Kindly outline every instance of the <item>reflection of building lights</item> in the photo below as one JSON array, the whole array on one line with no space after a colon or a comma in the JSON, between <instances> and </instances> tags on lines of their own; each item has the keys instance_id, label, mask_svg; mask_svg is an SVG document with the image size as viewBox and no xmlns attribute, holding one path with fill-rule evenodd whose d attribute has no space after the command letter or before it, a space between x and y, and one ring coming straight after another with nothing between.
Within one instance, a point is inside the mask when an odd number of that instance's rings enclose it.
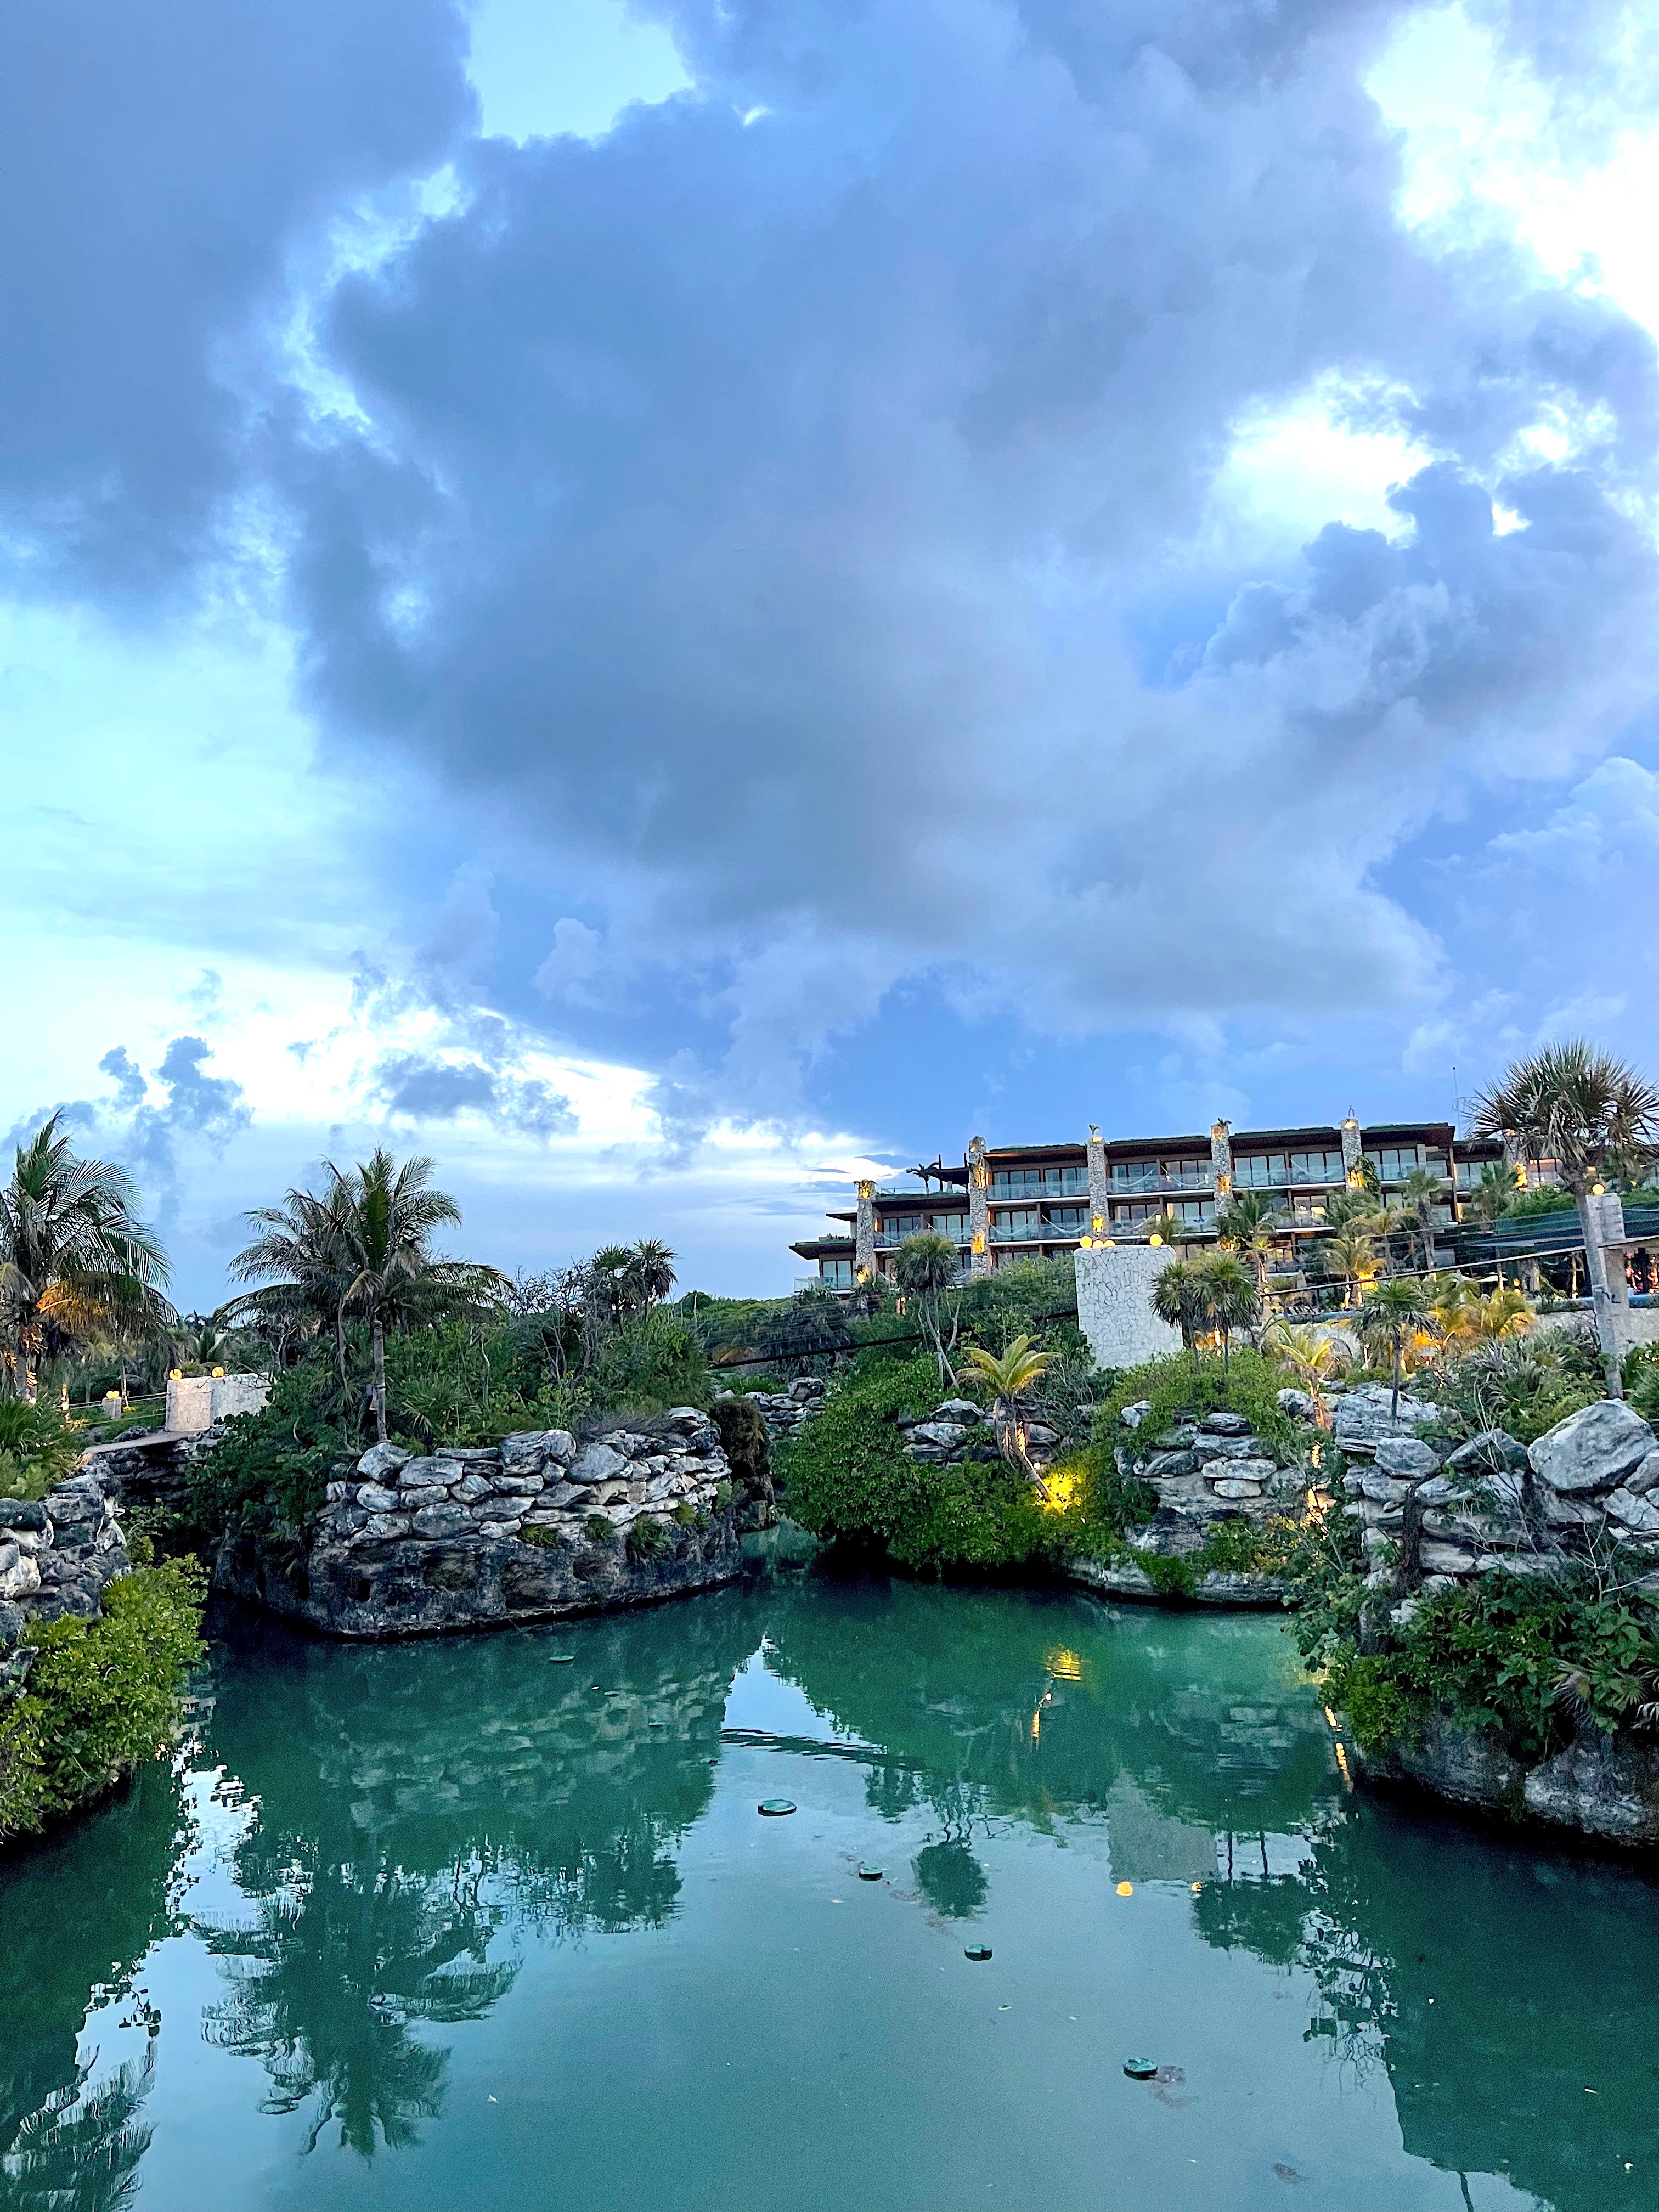
<instances>
[{"instance_id":1,"label":"reflection of building lights","mask_svg":"<svg viewBox=\"0 0 1659 2212\"><path fill-rule=\"evenodd\" d=\"M1127 1881L1121 1881L1115 1885L1117 1896L1127 1898L1133 1894L1133 1885Z\"/></svg>"},{"instance_id":2,"label":"reflection of building lights","mask_svg":"<svg viewBox=\"0 0 1659 2212\"><path fill-rule=\"evenodd\" d=\"M1192 1893L1196 1894L1200 1893L1204 1886L1201 1881L1194 1881L1189 1885Z\"/></svg>"},{"instance_id":3,"label":"reflection of building lights","mask_svg":"<svg viewBox=\"0 0 1659 2212\"><path fill-rule=\"evenodd\" d=\"M1340 1741L1334 1747L1336 1760L1346 1786L1351 1792L1354 1785L1344 1747Z\"/></svg>"},{"instance_id":4,"label":"reflection of building lights","mask_svg":"<svg viewBox=\"0 0 1659 2212\"><path fill-rule=\"evenodd\" d=\"M1079 1655L1062 1647L1048 1653L1044 1662L1047 1671L1056 1679L1076 1681L1082 1679L1082 1662Z\"/></svg>"},{"instance_id":5,"label":"reflection of building lights","mask_svg":"<svg viewBox=\"0 0 1659 2212\"><path fill-rule=\"evenodd\" d=\"M1328 1706L1323 1709L1325 1716L1328 1724L1334 1732L1339 1729L1339 1723L1337 1718L1333 1710Z\"/></svg>"}]
</instances>

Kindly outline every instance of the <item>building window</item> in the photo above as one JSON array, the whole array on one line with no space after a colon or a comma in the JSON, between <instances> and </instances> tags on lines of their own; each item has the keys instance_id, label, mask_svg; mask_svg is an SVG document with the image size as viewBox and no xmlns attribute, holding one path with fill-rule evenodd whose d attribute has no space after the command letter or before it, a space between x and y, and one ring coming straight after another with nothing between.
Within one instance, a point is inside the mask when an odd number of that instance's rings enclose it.
<instances>
[{"instance_id":1,"label":"building window","mask_svg":"<svg viewBox=\"0 0 1659 2212\"><path fill-rule=\"evenodd\" d=\"M849 1259L821 1259L819 1265L820 1278L825 1282L838 1287L851 1288L854 1279L854 1262Z\"/></svg>"},{"instance_id":2,"label":"building window","mask_svg":"<svg viewBox=\"0 0 1659 2212\"><path fill-rule=\"evenodd\" d=\"M1234 1158L1234 1174L1236 1184L1240 1188L1265 1187L1283 1183L1286 1172L1286 1157L1281 1154L1261 1155L1236 1154Z\"/></svg>"},{"instance_id":3,"label":"building window","mask_svg":"<svg viewBox=\"0 0 1659 2212\"><path fill-rule=\"evenodd\" d=\"M881 1223L881 1229L884 1234L899 1238L904 1238L921 1232L925 1225L924 1217L918 1213L884 1216Z\"/></svg>"},{"instance_id":4,"label":"building window","mask_svg":"<svg viewBox=\"0 0 1659 2212\"><path fill-rule=\"evenodd\" d=\"M1419 1152L1416 1145L1407 1147L1385 1147L1365 1154L1382 1182L1403 1181L1419 1165Z\"/></svg>"},{"instance_id":5,"label":"building window","mask_svg":"<svg viewBox=\"0 0 1659 2212\"><path fill-rule=\"evenodd\" d=\"M1294 1152L1289 1155L1290 1180L1293 1182L1340 1182L1344 1180L1345 1171L1341 1152L1340 1149Z\"/></svg>"},{"instance_id":6,"label":"building window","mask_svg":"<svg viewBox=\"0 0 1659 2212\"><path fill-rule=\"evenodd\" d=\"M1079 1233L1088 1224L1088 1211L1087 1207L1053 1206L1048 1209L1048 1225L1052 1229L1069 1234Z\"/></svg>"},{"instance_id":7,"label":"building window","mask_svg":"<svg viewBox=\"0 0 1659 2212\"><path fill-rule=\"evenodd\" d=\"M1010 1209L998 1213L994 1224L994 1233L1000 1241L1036 1240L1041 1232L1041 1216L1038 1208Z\"/></svg>"},{"instance_id":8,"label":"building window","mask_svg":"<svg viewBox=\"0 0 1659 2212\"><path fill-rule=\"evenodd\" d=\"M995 1195L1067 1196L1086 1192L1088 1187L1086 1165L1054 1166L994 1170L990 1187Z\"/></svg>"},{"instance_id":9,"label":"building window","mask_svg":"<svg viewBox=\"0 0 1659 2212\"><path fill-rule=\"evenodd\" d=\"M965 1241L969 1234L969 1216L964 1212L934 1214L932 1219L932 1232L955 1241Z\"/></svg>"}]
</instances>

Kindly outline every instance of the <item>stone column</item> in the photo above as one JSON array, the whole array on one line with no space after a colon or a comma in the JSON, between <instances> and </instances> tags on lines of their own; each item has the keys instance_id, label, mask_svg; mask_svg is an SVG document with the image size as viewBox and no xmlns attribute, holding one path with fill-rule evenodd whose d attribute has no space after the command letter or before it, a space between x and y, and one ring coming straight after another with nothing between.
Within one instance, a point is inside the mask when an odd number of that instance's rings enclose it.
<instances>
[{"instance_id":1,"label":"stone column","mask_svg":"<svg viewBox=\"0 0 1659 2212\"><path fill-rule=\"evenodd\" d=\"M1217 1211L1221 1211L1229 1204L1233 1194L1233 1172L1230 1125L1224 1120L1218 1120L1212 1125L1210 1133L1212 1168Z\"/></svg>"},{"instance_id":2,"label":"stone column","mask_svg":"<svg viewBox=\"0 0 1659 2212\"><path fill-rule=\"evenodd\" d=\"M1356 1118L1352 1114L1340 1123L1340 1135L1345 1178L1350 1188L1355 1187L1363 1159L1360 1127Z\"/></svg>"},{"instance_id":3,"label":"stone column","mask_svg":"<svg viewBox=\"0 0 1659 2212\"><path fill-rule=\"evenodd\" d=\"M855 1280L873 1273L877 1265L875 1240L876 1233L875 1195L876 1185L873 1181L862 1180L856 1186L857 1205L854 1266Z\"/></svg>"},{"instance_id":4,"label":"stone column","mask_svg":"<svg viewBox=\"0 0 1659 2212\"><path fill-rule=\"evenodd\" d=\"M1087 1170L1091 1215L1091 1233L1097 1238L1108 1235L1110 1217L1108 1175L1104 1145L1097 1125L1090 1125L1087 1149Z\"/></svg>"},{"instance_id":5,"label":"stone column","mask_svg":"<svg viewBox=\"0 0 1659 2212\"><path fill-rule=\"evenodd\" d=\"M968 1156L970 1245L969 1272L976 1275L991 1272L988 1206L990 1172L986 1162L984 1140L977 1135L970 1140Z\"/></svg>"}]
</instances>

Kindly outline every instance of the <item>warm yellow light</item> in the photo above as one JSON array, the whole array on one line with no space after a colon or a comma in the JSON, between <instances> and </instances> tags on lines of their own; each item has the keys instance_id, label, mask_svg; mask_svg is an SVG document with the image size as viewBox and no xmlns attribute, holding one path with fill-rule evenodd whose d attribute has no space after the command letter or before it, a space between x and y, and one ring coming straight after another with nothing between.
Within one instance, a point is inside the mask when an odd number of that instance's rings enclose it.
<instances>
[{"instance_id":1,"label":"warm yellow light","mask_svg":"<svg viewBox=\"0 0 1659 2212\"><path fill-rule=\"evenodd\" d=\"M1605 1194L1605 1186L1600 1181L1591 1185L1591 1194L1598 1197Z\"/></svg>"},{"instance_id":2,"label":"warm yellow light","mask_svg":"<svg viewBox=\"0 0 1659 2212\"><path fill-rule=\"evenodd\" d=\"M1154 1232L1148 1238L1149 1247L1160 1248L1164 1241L1160 1234Z\"/></svg>"},{"instance_id":3,"label":"warm yellow light","mask_svg":"<svg viewBox=\"0 0 1659 2212\"><path fill-rule=\"evenodd\" d=\"M225 1370L221 1367L215 1367L212 1370L212 1375L215 1379L221 1379L224 1377Z\"/></svg>"},{"instance_id":4,"label":"warm yellow light","mask_svg":"<svg viewBox=\"0 0 1659 2212\"><path fill-rule=\"evenodd\" d=\"M1048 1510L1064 1514L1074 1500L1078 1486L1076 1476L1065 1471L1049 1474L1043 1480L1042 1489L1045 1504Z\"/></svg>"},{"instance_id":5,"label":"warm yellow light","mask_svg":"<svg viewBox=\"0 0 1659 2212\"><path fill-rule=\"evenodd\" d=\"M1105 1218L1099 1214L1094 1214L1091 1220L1091 1227L1097 1233L1105 1227Z\"/></svg>"},{"instance_id":6,"label":"warm yellow light","mask_svg":"<svg viewBox=\"0 0 1659 2212\"><path fill-rule=\"evenodd\" d=\"M1360 1169L1355 1168L1349 1170L1346 1176L1347 1188L1357 1188L1363 1187L1364 1177Z\"/></svg>"},{"instance_id":7,"label":"warm yellow light","mask_svg":"<svg viewBox=\"0 0 1659 2212\"><path fill-rule=\"evenodd\" d=\"M971 1250L975 1255L982 1255L986 1249L986 1240L983 1232L978 1232L974 1235L971 1241Z\"/></svg>"},{"instance_id":8,"label":"warm yellow light","mask_svg":"<svg viewBox=\"0 0 1659 2212\"><path fill-rule=\"evenodd\" d=\"M175 1368L170 1371L170 1380L176 1381L183 1379L182 1375L182 1370Z\"/></svg>"},{"instance_id":9,"label":"warm yellow light","mask_svg":"<svg viewBox=\"0 0 1659 2212\"><path fill-rule=\"evenodd\" d=\"M1225 1195L1231 1191L1231 1176L1224 1173L1218 1175L1216 1178L1216 1188L1218 1194Z\"/></svg>"},{"instance_id":10,"label":"warm yellow light","mask_svg":"<svg viewBox=\"0 0 1659 2212\"><path fill-rule=\"evenodd\" d=\"M1093 1249L1093 1238L1085 1233L1079 1239L1080 1248L1086 1250Z\"/></svg>"},{"instance_id":11,"label":"warm yellow light","mask_svg":"<svg viewBox=\"0 0 1659 2212\"><path fill-rule=\"evenodd\" d=\"M1115 1249L1115 1240L1111 1238L1106 1238L1103 1240L1103 1249Z\"/></svg>"},{"instance_id":12,"label":"warm yellow light","mask_svg":"<svg viewBox=\"0 0 1659 2212\"><path fill-rule=\"evenodd\" d=\"M1201 1881L1194 1881L1190 1885L1190 1888L1193 1893L1196 1894L1201 1892L1203 1886Z\"/></svg>"},{"instance_id":13,"label":"warm yellow light","mask_svg":"<svg viewBox=\"0 0 1659 2212\"><path fill-rule=\"evenodd\" d=\"M1126 1880L1116 1884L1116 1893L1121 1897L1131 1897L1133 1893L1133 1885Z\"/></svg>"},{"instance_id":14,"label":"warm yellow light","mask_svg":"<svg viewBox=\"0 0 1659 2212\"><path fill-rule=\"evenodd\" d=\"M1066 1680L1080 1680L1082 1677L1082 1662L1080 1656L1065 1648L1059 1648L1047 1655L1044 1663L1047 1670L1054 1678Z\"/></svg>"}]
</instances>

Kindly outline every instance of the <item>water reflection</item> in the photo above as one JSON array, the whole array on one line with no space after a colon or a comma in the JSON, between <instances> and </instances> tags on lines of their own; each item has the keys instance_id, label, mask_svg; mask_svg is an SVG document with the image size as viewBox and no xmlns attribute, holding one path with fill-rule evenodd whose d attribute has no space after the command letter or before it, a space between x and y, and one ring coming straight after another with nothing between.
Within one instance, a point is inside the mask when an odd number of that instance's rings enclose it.
<instances>
[{"instance_id":1,"label":"water reflection","mask_svg":"<svg viewBox=\"0 0 1659 2212\"><path fill-rule=\"evenodd\" d=\"M191 1834L179 1778L170 1768L149 1769L125 1798L78 1831L17 1855L0 1875L0 1943L3 1946L5 1997L0 2037L0 2169L7 2205L58 2212L102 2212L124 2202L151 2136L142 2113L154 2076L150 2051L100 2074L100 2052L80 2053L81 2033L93 2008L131 2001L136 2024L155 2027L134 1981L154 1944L177 1925L176 1877Z\"/></svg>"},{"instance_id":2,"label":"water reflection","mask_svg":"<svg viewBox=\"0 0 1659 2212\"><path fill-rule=\"evenodd\" d=\"M1425 2202L1412 2160L1461 2176L1496 2176L1558 2212L1633 2212L1653 2203L1659 2152L1659 1892L1643 1872L1466 1828L1426 1811L1347 1796L1333 1765L1328 1729L1274 1623L1103 1609L1086 1601L805 1576L579 1627L386 1650L343 1649L245 1627L216 1653L199 1763L218 1773L220 1856L201 1847L179 1779L163 1769L62 1841L0 1865L7 1999L0 2020L0 2197L44 2212L114 2208L143 2170L176 2038L246 2063L216 2077L238 2151L286 2116L293 2149L404 2154L404 2178L466 2116L453 2082L461 2035L498 2018L556 2039L576 2016L548 2013L548 1978L604 1949L605 1976L583 1979L591 2066L623 2068L643 2109L664 2110L654 2154L672 2165L691 2135L669 2103L682 2076L707 2106L707 2138L751 2139L754 2096L727 2068L752 2037L744 1979L758 1957L795 1958L824 1878L811 1850L817 1821L755 1822L757 1762L796 1760L789 1792L895 1876L890 1888L834 1896L836 1948L818 1958L827 2007L884 1987L868 2015L842 2010L834 2061L867 2038L905 2100L931 2037L881 2042L884 2020L915 1997L884 1898L927 1941L1018 1907L1033 1953L1044 1915L1107 1989L1142 1911L1112 1892L1162 1888L1160 1951L1141 1967L1180 1991L1212 1986L1218 1952L1239 1954L1238 2016L1208 2020L1180 2106L1214 2125L1222 2075L1247 2072L1267 2032L1299 2007L1306 2031L1259 2089L1311 2113L1331 2082L1330 2204ZM210 1960L214 1987L147 2039L146 1960L171 1935ZM1341 2115L1378 2100L1399 2119L1389 2199L1341 2174ZM671 1966L710 2030L667 2042ZM1042 1994L1017 1985L1022 1948L987 1924L1017 2014ZM759 1650L741 1718L777 1727L726 1726L732 1683ZM1125 2205L1159 2203L1148 2172L1125 2168ZM1053 2122L1036 2118L1018 2160L1042 2156ZM798 2018L786 1981L771 2016L784 2036ZM126 2006L125 2039L85 2022ZM1495 2203L1504 2183L1474 2179L1467 2201ZM582 2116L547 2107L569 2143ZM1096 2124L1083 2096L1067 2108L1076 2130ZM807 2075L799 2051L778 2093ZM514 2202L501 2168L488 2203ZM187 1860L203 1886L180 1900Z\"/></svg>"}]
</instances>

